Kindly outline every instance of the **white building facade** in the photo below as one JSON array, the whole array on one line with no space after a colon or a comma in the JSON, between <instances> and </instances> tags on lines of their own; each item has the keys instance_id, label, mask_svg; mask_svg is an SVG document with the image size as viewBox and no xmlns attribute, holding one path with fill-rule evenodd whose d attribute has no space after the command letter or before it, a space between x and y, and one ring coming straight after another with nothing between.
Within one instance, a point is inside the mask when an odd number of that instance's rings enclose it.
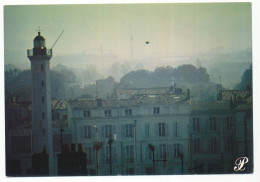
<instances>
[{"instance_id":1,"label":"white building facade","mask_svg":"<svg viewBox=\"0 0 260 182\"><path fill-rule=\"evenodd\" d=\"M73 101L69 102L69 108L68 113L73 133L73 143L78 144L83 144L84 151L87 153L87 169L90 175L115 175L119 174L123 175L156 174L180 174L188 172L189 151L188 138L188 127L190 110L190 106L185 99L180 101L172 96L161 96L152 97L146 96L137 100L116 100L112 101L98 100ZM99 149L95 148L95 144L101 142L103 146ZM113 140L111 147L111 155L109 141ZM110 163L110 155L112 159Z\"/></svg>"}]
</instances>

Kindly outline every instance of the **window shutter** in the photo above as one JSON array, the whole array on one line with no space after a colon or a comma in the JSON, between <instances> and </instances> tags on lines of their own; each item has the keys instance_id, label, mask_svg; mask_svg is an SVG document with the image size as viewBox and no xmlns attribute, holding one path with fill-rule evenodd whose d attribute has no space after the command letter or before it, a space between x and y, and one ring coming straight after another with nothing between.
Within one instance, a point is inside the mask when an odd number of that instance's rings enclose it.
<instances>
[{"instance_id":1,"label":"window shutter","mask_svg":"<svg viewBox=\"0 0 260 182\"><path fill-rule=\"evenodd\" d=\"M168 160L172 160L172 155L173 157L172 152L173 148L172 150L173 146L172 144L168 144L166 147L166 159Z\"/></svg>"},{"instance_id":2,"label":"window shutter","mask_svg":"<svg viewBox=\"0 0 260 182\"><path fill-rule=\"evenodd\" d=\"M217 139L217 153L220 153L221 151L221 140L219 139Z\"/></svg>"},{"instance_id":3,"label":"window shutter","mask_svg":"<svg viewBox=\"0 0 260 182\"><path fill-rule=\"evenodd\" d=\"M125 136L125 125L121 125L121 137L124 138L125 138L126 134Z\"/></svg>"},{"instance_id":4,"label":"window shutter","mask_svg":"<svg viewBox=\"0 0 260 182\"><path fill-rule=\"evenodd\" d=\"M148 138L149 136L149 123L145 123L144 127L145 125L145 137Z\"/></svg>"},{"instance_id":5,"label":"window shutter","mask_svg":"<svg viewBox=\"0 0 260 182\"><path fill-rule=\"evenodd\" d=\"M154 125L154 136L157 137L159 136L159 125L160 124L156 123Z\"/></svg>"},{"instance_id":6,"label":"window shutter","mask_svg":"<svg viewBox=\"0 0 260 182\"><path fill-rule=\"evenodd\" d=\"M155 151L154 150L155 154L155 160L159 159L160 157L160 150L159 145L154 145Z\"/></svg>"},{"instance_id":7,"label":"window shutter","mask_svg":"<svg viewBox=\"0 0 260 182\"><path fill-rule=\"evenodd\" d=\"M96 127L95 129L92 125L90 131L91 129L91 138L94 139L95 137Z\"/></svg>"},{"instance_id":8,"label":"window shutter","mask_svg":"<svg viewBox=\"0 0 260 182\"><path fill-rule=\"evenodd\" d=\"M106 160L105 162L106 157L105 153L106 147L105 146L100 150L98 151L101 152L102 156L101 154L101 164L105 164ZM100 155L99 154L99 156L100 156Z\"/></svg>"},{"instance_id":9,"label":"window shutter","mask_svg":"<svg viewBox=\"0 0 260 182\"><path fill-rule=\"evenodd\" d=\"M101 130L100 135L101 133L101 138L104 138L105 136L105 127L103 126L101 126Z\"/></svg>"},{"instance_id":10,"label":"window shutter","mask_svg":"<svg viewBox=\"0 0 260 182\"><path fill-rule=\"evenodd\" d=\"M210 119L209 117L206 117L205 122L205 130L211 131L210 130L210 124L211 126L210 122L211 124Z\"/></svg>"},{"instance_id":11,"label":"window shutter","mask_svg":"<svg viewBox=\"0 0 260 182\"><path fill-rule=\"evenodd\" d=\"M147 146L146 144L144 148L144 152L145 156L144 154L144 159L147 160L149 159L149 151L150 153L149 149L150 151L149 146L147 143Z\"/></svg>"},{"instance_id":12,"label":"window shutter","mask_svg":"<svg viewBox=\"0 0 260 182\"><path fill-rule=\"evenodd\" d=\"M180 151L184 156L183 145L183 144L180 144Z\"/></svg>"},{"instance_id":13,"label":"window shutter","mask_svg":"<svg viewBox=\"0 0 260 182\"><path fill-rule=\"evenodd\" d=\"M116 125L112 125L112 135L117 134L116 129Z\"/></svg>"},{"instance_id":14,"label":"window shutter","mask_svg":"<svg viewBox=\"0 0 260 182\"><path fill-rule=\"evenodd\" d=\"M169 136L169 124L167 123L165 123L165 136Z\"/></svg>"},{"instance_id":15,"label":"window shutter","mask_svg":"<svg viewBox=\"0 0 260 182\"><path fill-rule=\"evenodd\" d=\"M173 122L173 131L172 129L173 133L173 136L176 137L177 135L177 122Z\"/></svg>"},{"instance_id":16,"label":"window shutter","mask_svg":"<svg viewBox=\"0 0 260 182\"><path fill-rule=\"evenodd\" d=\"M208 152L211 153L211 138L208 138L207 145L208 143Z\"/></svg>"},{"instance_id":17,"label":"window shutter","mask_svg":"<svg viewBox=\"0 0 260 182\"><path fill-rule=\"evenodd\" d=\"M84 137L84 126L79 126L80 138L81 139L85 138Z\"/></svg>"},{"instance_id":18,"label":"window shutter","mask_svg":"<svg viewBox=\"0 0 260 182\"><path fill-rule=\"evenodd\" d=\"M221 131L221 126L222 118L217 118L216 116L216 131L220 131L219 132L224 130L222 129ZM224 121L222 124L223 129L224 128L223 125L224 125Z\"/></svg>"},{"instance_id":19,"label":"window shutter","mask_svg":"<svg viewBox=\"0 0 260 182\"><path fill-rule=\"evenodd\" d=\"M182 135L182 123L180 122L176 122L176 128L177 128L176 132L176 136L179 137Z\"/></svg>"},{"instance_id":20,"label":"window shutter","mask_svg":"<svg viewBox=\"0 0 260 182\"><path fill-rule=\"evenodd\" d=\"M117 149L114 145L112 148L112 161L113 163L117 163L117 150L115 149Z\"/></svg>"}]
</instances>

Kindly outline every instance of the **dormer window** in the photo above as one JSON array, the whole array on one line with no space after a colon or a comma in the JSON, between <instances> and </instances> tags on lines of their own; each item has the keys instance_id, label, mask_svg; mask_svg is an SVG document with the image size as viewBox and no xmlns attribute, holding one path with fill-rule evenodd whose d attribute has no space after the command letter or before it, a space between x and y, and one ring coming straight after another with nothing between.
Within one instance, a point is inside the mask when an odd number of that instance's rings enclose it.
<instances>
[{"instance_id":1,"label":"dormer window","mask_svg":"<svg viewBox=\"0 0 260 182\"><path fill-rule=\"evenodd\" d=\"M112 116L112 114L111 110L105 110L104 113L105 116Z\"/></svg>"},{"instance_id":2,"label":"dormer window","mask_svg":"<svg viewBox=\"0 0 260 182\"><path fill-rule=\"evenodd\" d=\"M154 107L153 109L153 113L156 114L160 114L160 108L158 107Z\"/></svg>"}]
</instances>

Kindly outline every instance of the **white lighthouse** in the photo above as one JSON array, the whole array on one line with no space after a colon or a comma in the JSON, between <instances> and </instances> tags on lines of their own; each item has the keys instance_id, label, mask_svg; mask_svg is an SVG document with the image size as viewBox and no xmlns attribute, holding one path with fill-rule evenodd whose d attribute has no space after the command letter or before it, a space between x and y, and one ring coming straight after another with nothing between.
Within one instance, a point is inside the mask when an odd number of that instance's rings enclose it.
<instances>
[{"instance_id":1,"label":"white lighthouse","mask_svg":"<svg viewBox=\"0 0 260 182\"><path fill-rule=\"evenodd\" d=\"M51 176L52 170L53 160L53 143L52 124L51 109L51 105L50 74L50 60L52 56L52 49L47 50L45 43L45 39L39 31L38 34L35 38L33 42L35 48L27 50L27 55L31 62L32 84L32 143L33 153L36 154L46 151L49 156L49 173Z\"/></svg>"}]
</instances>

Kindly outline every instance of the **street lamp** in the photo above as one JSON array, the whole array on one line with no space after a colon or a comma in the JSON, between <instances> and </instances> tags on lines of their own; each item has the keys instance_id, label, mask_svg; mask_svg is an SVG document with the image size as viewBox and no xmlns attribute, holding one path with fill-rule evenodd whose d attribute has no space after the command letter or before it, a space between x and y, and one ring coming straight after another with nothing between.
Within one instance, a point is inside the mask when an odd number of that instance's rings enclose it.
<instances>
[{"instance_id":1,"label":"street lamp","mask_svg":"<svg viewBox=\"0 0 260 182\"><path fill-rule=\"evenodd\" d=\"M134 129L134 139L133 137L134 141L134 170L136 175L136 124L137 120L134 120L134 124L132 125Z\"/></svg>"},{"instance_id":2,"label":"street lamp","mask_svg":"<svg viewBox=\"0 0 260 182\"><path fill-rule=\"evenodd\" d=\"M98 163L98 151L103 147L103 143L98 141L96 141L94 145L94 146L96 153L96 161L97 165L96 163L97 176L98 174L98 166L99 168Z\"/></svg>"},{"instance_id":3,"label":"street lamp","mask_svg":"<svg viewBox=\"0 0 260 182\"><path fill-rule=\"evenodd\" d=\"M181 170L183 175L183 160L184 156L183 152L179 152L179 155L181 159L182 166Z\"/></svg>"},{"instance_id":4,"label":"street lamp","mask_svg":"<svg viewBox=\"0 0 260 182\"><path fill-rule=\"evenodd\" d=\"M98 126L94 125L95 130L96 128L95 133L95 139L96 137L95 141L96 140L94 144L96 159L96 169L97 173L96 173L98 176L98 167L99 169L98 162L99 164L98 157L98 152L103 146L103 142L98 141L97 134L97 127Z\"/></svg>"},{"instance_id":5,"label":"street lamp","mask_svg":"<svg viewBox=\"0 0 260 182\"><path fill-rule=\"evenodd\" d=\"M109 145L110 159L110 175L112 175L112 145L114 141L115 139L116 141L116 134L112 135L111 134L108 141Z\"/></svg>"},{"instance_id":6,"label":"street lamp","mask_svg":"<svg viewBox=\"0 0 260 182\"><path fill-rule=\"evenodd\" d=\"M154 153L155 149L154 145L150 144L148 144L148 145L150 149L151 151L152 149L153 155L153 172L155 175L155 164Z\"/></svg>"}]
</instances>

